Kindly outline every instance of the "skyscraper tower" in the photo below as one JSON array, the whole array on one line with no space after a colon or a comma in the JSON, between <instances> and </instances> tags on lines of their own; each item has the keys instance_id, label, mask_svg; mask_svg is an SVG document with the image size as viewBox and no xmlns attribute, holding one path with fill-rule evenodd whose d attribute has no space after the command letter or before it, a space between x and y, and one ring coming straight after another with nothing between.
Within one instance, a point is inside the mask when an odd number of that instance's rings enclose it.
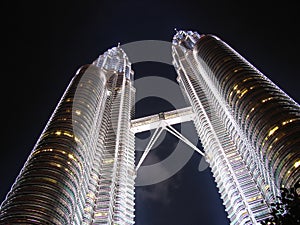
<instances>
[{"instance_id":1,"label":"skyscraper tower","mask_svg":"<svg viewBox=\"0 0 300 225\"><path fill-rule=\"evenodd\" d=\"M173 37L173 63L178 74L178 81L186 98L191 105L195 113L195 126L205 151L206 159L209 163L230 220L232 224L256 224L267 217L270 209L269 205L278 193L279 187L291 187L299 181L300 173L299 167L300 161L300 109L299 105L235 51L217 37L212 35L200 35L196 32L188 31L180 31Z\"/></svg>"},{"instance_id":2,"label":"skyscraper tower","mask_svg":"<svg viewBox=\"0 0 300 225\"><path fill-rule=\"evenodd\" d=\"M93 223L100 224L134 224L134 181L135 177L134 158L134 135L130 130L130 121L132 116L135 91L133 84L133 71L126 55L120 47L114 47L103 54L92 64L81 67L73 78L41 135L5 200L1 205L0 224L89 224Z\"/></svg>"},{"instance_id":3,"label":"skyscraper tower","mask_svg":"<svg viewBox=\"0 0 300 225\"><path fill-rule=\"evenodd\" d=\"M81 67L73 78L28 158L0 209L0 224L99 224L130 225L134 224L134 183L136 172L162 131L166 130L182 140L205 157L210 166L232 225L257 224L269 216L270 210L270 203L274 201L280 187L291 187L300 180L300 108L298 104L223 41L212 35L200 35L196 32L178 31L174 37L172 45L173 64L178 74L178 82L187 101L192 106L132 120L134 112L134 103L135 89L133 85L133 73L130 62L120 46L110 49L91 64ZM193 120L199 137L204 148L204 153L196 147L171 125ZM156 129L139 162L135 167L134 149L134 134L151 129Z\"/></svg>"}]
</instances>

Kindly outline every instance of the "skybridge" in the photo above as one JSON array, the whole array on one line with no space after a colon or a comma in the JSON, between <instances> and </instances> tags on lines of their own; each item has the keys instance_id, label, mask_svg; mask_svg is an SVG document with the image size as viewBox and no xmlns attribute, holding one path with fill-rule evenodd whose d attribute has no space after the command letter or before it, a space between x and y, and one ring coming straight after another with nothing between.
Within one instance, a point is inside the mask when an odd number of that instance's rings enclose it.
<instances>
[{"instance_id":1,"label":"skybridge","mask_svg":"<svg viewBox=\"0 0 300 225\"><path fill-rule=\"evenodd\" d=\"M134 134L143 132L151 130L155 130L151 137L149 142L146 147L143 154L140 159L136 167L136 171L137 171L147 156L153 146L158 139L162 132L165 130L172 134L179 139L203 156L205 156L204 152L198 148L191 142L173 127L171 126L173 125L190 121L193 121L195 115L191 107L187 107L181 109L169 111L170 112L163 112L153 115L135 119L131 121L131 130Z\"/></svg>"}]
</instances>

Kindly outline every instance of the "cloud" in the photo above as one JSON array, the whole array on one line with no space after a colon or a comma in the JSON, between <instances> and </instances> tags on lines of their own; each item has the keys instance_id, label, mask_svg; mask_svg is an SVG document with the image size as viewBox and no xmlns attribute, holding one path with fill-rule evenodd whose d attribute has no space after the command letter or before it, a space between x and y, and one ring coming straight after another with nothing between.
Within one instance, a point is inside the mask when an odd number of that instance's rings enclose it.
<instances>
[{"instance_id":1,"label":"cloud","mask_svg":"<svg viewBox=\"0 0 300 225\"><path fill-rule=\"evenodd\" d=\"M161 182L151 185L136 187L136 200L139 201L144 202L148 202L150 201L154 203L157 203L165 205L169 205L172 202L171 193L173 190L178 188L180 183L181 177L180 173L178 173L170 179L165 180ZM164 172L163 171L167 172L167 168L160 167L159 172L160 170L163 174ZM153 154L150 156L149 154L149 157L153 157L153 160L157 161L158 157Z\"/></svg>"},{"instance_id":2,"label":"cloud","mask_svg":"<svg viewBox=\"0 0 300 225\"><path fill-rule=\"evenodd\" d=\"M140 187L139 190L136 191L137 196L136 197L137 201L148 202L150 201L153 202L159 203L165 205L169 205L171 202L170 194L169 193L170 187L170 183L168 183L162 182L162 183L151 185L151 188L144 186L145 187Z\"/></svg>"}]
</instances>

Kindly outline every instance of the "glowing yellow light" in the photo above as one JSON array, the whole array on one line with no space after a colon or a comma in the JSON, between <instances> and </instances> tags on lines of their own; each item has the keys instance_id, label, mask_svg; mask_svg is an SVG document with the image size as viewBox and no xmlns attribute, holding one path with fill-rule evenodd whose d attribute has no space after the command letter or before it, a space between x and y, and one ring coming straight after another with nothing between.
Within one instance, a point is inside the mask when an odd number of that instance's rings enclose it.
<instances>
[{"instance_id":1,"label":"glowing yellow light","mask_svg":"<svg viewBox=\"0 0 300 225\"><path fill-rule=\"evenodd\" d=\"M95 194L93 192L89 192L86 196L89 198L94 199L95 198Z\"/></svg>"},{"instance_id":2,"label":"glowing yellow light","mask_svg":"<svg viewBox=\"0 0 300 225\"><path fill-rule=\"evenodd\" d=\"M64 131L66 132L63 133L65 136L72 137L74 136L68 132Z\"/></svg>"},{"instance_id":3,"label":"glowing yellow light","mask_svg":"<svg viewBox=\"0 0 300 225\"><path fill-rule=\"evenodd\" d=\"M277 126L273 128L269 131L268 136L269 136L273 135L275 131L279 129L279 127Z\"/></svg>"},{"instance_id":4,"label":"glowing yellow light","mask_svg":"<svg viewBox=\"0 0 300 225\"><path fill-rule=\"evenodd\" d=\"M300 166L300 161L299 159L296 163L295 161L294 167L296 168Z\"/></svg>"},{"instance_id":5,"label":"glowing yellow light","mask_svg":"<svg viewBox=\"0 0 300 225\"><path fill-rule=\"evenodd\" d=\"M50 178L45 177L41 178L52 183L55 183L56 185L57 181L57 180Z\"/></svg>"},{"instance_id":6,"label":"glowing yellow light","mask_svg":"<svg viewBox=\"0 0 300 225\"><path fill-rule=\"evenodd\" d=\"M75 112L77 115L81 115L81 111L79 110L75 110Z\"/></svg>"},{"instance_id":7,"label":"glowing yellow light","mask_svg":"<svg viewBox=\"0 0 300 225\"><path fill-rule=\"evenodd\" d=\"M66 171L72 175L74 174L68 169L66 167L65 170Z\"/></svg>"},{"instance_id":8,"label":"glowing yellow light","mask_svg":"<svg viewBox=\"0 0 300 225\"><path fill-rule=\"evenodd\" d=\"M93 211L92 210L92 207L90 206L88 206L84 208L84 211L89 212Z\"/></svg>"},{"instance_id":9,"label":"glowing yellow light","mask_svg":"<svg viewBox=\"0 0 300 225\"><path fill-rule=\"evenodd\" d=\"M61 165L60 164L56 164L57 167L61 168Z\"/></svg>"},{"instance_id":10,"label":"glowing yellow light","mask_svg":"<svg viewBox=\"0 0 300 225\"><path fill-rule=\"evenodd\" d=\"M252 79L251 77L247 78L242 81L245 82Z\"/></svg>"},{"instance_id":11,"label":"glowing yellow light","mask_svg":"<svg viewBox=\"0 0 300 225\"><path fill-rule=\"evenodd\" d=\"M261 198L261 195L257 195L259 196L255 196L249 199L248 202L251 202Z\"/></svg>"},{"instance_id":12,"label":"glowing yellow light","mask_svg":"<svg viewBox=\"0 0 300 225\"><path fill-rule=\"evenodd\" d=\"M268 97L270 98L267 98L261 101L263 103L264 103L274 98L272 97Z\"/></svg>"},{"instance_id":13,"label":"glowing yellow light","mask_svg":"<svg viewBox=\"0 0 300 225\"><path fill-rule=\"evenodd\" d=\"M285 125L292 122L296 120L297 119L289 119L291 120L287 120L281 123L283 124L281 125Z\"/></svg>"},{"instance_id":14,"label":"glowing yellow light","mask_svg":"<svg viewBox=\"0 0 300 225\"><path fill-rule=\"evenodd\" d=\"M55 134L57 135L61 135L61 131L56 131Z\"/></svg>"},{"instance_id":15,"label":"glowing yellow light","mask_svg":"<svg viewBox=\"0 0 300 225\"><path fill-rule=\"evenodd\" d=\"M97 218L99 215L99 217L103 216L107 216L108 213L106 212L98 212L94 214Z\"/></svg>"},{"instance_id":16,"label":"glowing yellow light","mask_svg":"<svg viewBox=\"0 0 300 225\"><path fill-rule=\"evenodd\" d=\"M41 152L40 150L36 151L32 154L35 155Z\"/></svg>"},{"instance_id":17,"label":"glowing yellow light","mask_svg":"<svg viewBox=\"0 0 300 225\"><path fill-rule=\"evenodd\" d=\"M248 89L244 90L241 94L239 98L241 98L244 94L248 92Z\"/></svg>"},{"instance_id":18,"label":"glowing yellow light","mask_svg":"<svg viewBox=\"0 0 300 225\"><path fill-rule=\"evenodd\" d=\"M76 161L75 157L71 154L68 154L68 157L71 159Z\"/></svg>"},{"instance_id":19,"label":"glowing yellow light","mask_svg":"<svg viewBox=\"0 0 300 225\"><path fill-rule=\"evenodd\" d=\"M65 170L66 171L72 175L74 174L68 169L66 167Z\"/></svg>"},{"instance_id":20,"label":"glowing yellow light","mask_svg":"<svg viewBox=\"0 0 300 225\"><path fill-rule=\"evenodd\" d=\"M108 160L104 160L104 164L109 164L115 161L113 160L115 159L106 159Z\"/></svg>"},{"instance_id":21,"label":"glowing yellow light","mask_svg":"<svg viewBox=\"0 0 300 225\"><path fill-rule=\"evenodd\" d=\"M38 150L33 153L35 155L41 152L51 152L54 150L52 149L45 149L41 150Z\"/></svg>"},{"instance_id":22,"label":"glowing yellow light","mask_svg":"<svg viewBox=\"0 0 300 225\"><path fill-rule=\"evenodd\" d=\"M74 137L74 139L75 141L80 143L80 140L76 137Z\"/></svg>"}]
</instances>

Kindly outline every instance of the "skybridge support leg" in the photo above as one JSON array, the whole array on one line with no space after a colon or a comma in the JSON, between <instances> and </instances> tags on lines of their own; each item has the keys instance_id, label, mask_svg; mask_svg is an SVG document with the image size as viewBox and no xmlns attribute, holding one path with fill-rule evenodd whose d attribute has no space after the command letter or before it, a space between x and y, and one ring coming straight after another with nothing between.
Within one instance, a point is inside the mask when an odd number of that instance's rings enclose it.
<instances>
[{"instance_id":1,"label":"skybridge support leg","mask_svg":"<svg viewBox=\"0 0 300 225\"><path fill-rule=\"evenodd\" d=\"M185 137L179 132L174 128L171 126L167 126L165 129L175 136L179 139L181 140L193 149L203 156L205 156L205 153L203 152L192 143Z\"/></svg>"},{"instance_id":2,"label":"skybridge support leg","mask_svg":"<svg viewBox=\"0 0 300 225\"><path fill-rule=\"evenodd\" d=\"M161 134L163 130L167 130L168 131L176 137L185 143L197 152L203 156L205 156L205 153L198 148L185 137L179 132L176 129L169 125L166 125L162 123L155 131L148 144L145 150L136 167L136 171L138 171L139 168L143 162L150 151L154 144L157 140Z\"/></svg>"},{"instance_id":3,"label":"skybridge support leg","mask_svg":"<svg viewBox=\"0 0 300 225\"><path fill-rule=\"evenodd\" d=\"M155 131L148 144L146 147L146 148L136 167L136 171L137 171L143 162L150 151L152 147L157 140L164 129L164 127L158 127Z\"/></svg>"}]
</instances>

